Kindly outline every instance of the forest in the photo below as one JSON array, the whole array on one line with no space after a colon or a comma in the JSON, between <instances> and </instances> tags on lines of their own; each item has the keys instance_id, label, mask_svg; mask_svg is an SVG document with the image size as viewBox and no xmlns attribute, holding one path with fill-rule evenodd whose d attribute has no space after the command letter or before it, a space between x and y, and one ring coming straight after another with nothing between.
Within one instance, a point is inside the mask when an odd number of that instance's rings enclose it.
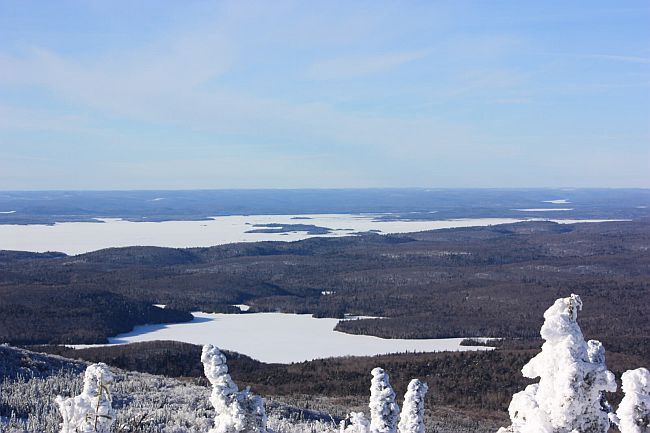
<instances>
[{"instance_id":1,"label":"forest","mask_svg":"<svg viewBox=\"0 0 650 433\"><path fill-rule=\"evenodd\" d=\"M338 331L405 338L468 337L478 336L526 339L536 337L544 307L555 298L579 292L590 306L583 316L583 329L606 344L610 351L650 358L648 339L650 323L642 301L650 296L650 222L642 221L589 224L563 224L532 222L477 228L451 229L401 235L367 235L334 239L316 238L295 242L264 242L189 249L138 247L108 249L75 256L13 252L0 252L0 341L18 344L69 343L99 343L138 324L190 321L190 311L239 312L231 305L245 303L252 306L251 311L278 311L314 314L318 316L341 317L346 313L385 318L339 322ZM160 309L152 304L166 304L168 308Z\"/></svg>"}]
</instances>

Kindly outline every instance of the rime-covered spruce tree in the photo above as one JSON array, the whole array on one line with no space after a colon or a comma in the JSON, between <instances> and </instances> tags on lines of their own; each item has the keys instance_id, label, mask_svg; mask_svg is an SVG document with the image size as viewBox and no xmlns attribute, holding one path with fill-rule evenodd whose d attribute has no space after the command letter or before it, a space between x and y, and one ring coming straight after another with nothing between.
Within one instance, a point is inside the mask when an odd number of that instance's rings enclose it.
<instances>
[{"instance_id":1,"label":"rime-covered spruce tree","mask_svg":"<svg viewBox=\"0 0 650 433\"><path fill-rule=\"evenodd\" d=\"M56 401L63 419L61 426L61 433L88 433L92 432L103 433L108 433L115 420L115 414L112 408L112 401L110 387L113 381L113 376L105 363L99 363L88 366L85 372L83 389L80 395L68 398L57 396Z\"/></svg>"},{"instance_id":2,"label":"rime-covered spruce tree","mask_svg":"<svg viewBox=\"0 0 650 433\"><path fill-rule=\"evenodd\" d=\"M372 372L370 404L369 404L371 417L369 422L362 412L351 412L346 421L342 421L340 425L340 433L397 433L424 433L424 401L428 388L426 384L417 379L411 380L404 398L404 407L401 413L395 399L395 392L390 384L388 375L382 368L374 368ZM397 422L399 417L399 425Z\"/></svg>"},{"instance_id":3,"label":"rime-covered spruce tree","mask_svg":"<svg viewBox=\"0 0 650 433\"><path fill-rule=\"evenodd\" d=\"M204 366L205 375L212 385L212 390L210 401L216 412L214 426L209 433L234 433L238 432L255 433L266 433L266 416L263 398L252 394L248 387L243 391L239 391L237 386L232 380L229 374L225 356L214 345L204 345L202 351L201 360Z\"/></svg>"},{"instance_id":4,"label":"rime-covered spruce tree","mask_svg":"<svg viewBox=\"0 0 650 433\"><path fill-rule=\"evenodd\" d=\"M521 371L526 378L539 378L539 383L529 385L525 390L514 395L509 408L509 413L512 423L511 427L499 429L499 433L607 433L610 425L608 416L611 409L606 400L604 393L616 391L616 385L613 374L607 370L603 348L599 341L586 342L577 321L577 313L582 307L581 298L575 294L570 297L559 299L544 314L545 321L541 329L541 336L545 341L542 347L542 351L525 365Z\"/></svg>"},{"instance_id":5,"label":"rime-covered spruce tree","mask_svg":"<svg viewBox=\"0 0 650 433\"><path fill-rule=\"evenodd\" d=\"M397 429L397 423L400 411L399 407L395 401L395 392L390 384L388 374L381 368L374 368L371 373L372 377L370 391L371 392L369 405L370 411L370 433L396 433Z\"/></svg>"},{"instance_id":6,"label":"rime-covered spruce tree","mask_svg":"<svg viewBox=\"0 0 650 433\"><path fill-rule=\"evenodd\" d=\"M409 384L406 392L398 426L399 433L425 433L424 418L424 401L428 388L427 384L417 379L412 379Z\"/></svg>"},{"instance_id":7,"label":"rime-covered spruce tree","mask_svg":"<svg viewBox=\"0 0 650 433\"><path fill-rule=\"evenodd\" d=\"M622 376L622 388L625 395L618 408L615 419L621 433L650 433L650 372L644 368L638 368L638 369L626 371Z\"/></svg>"}]
</instances>

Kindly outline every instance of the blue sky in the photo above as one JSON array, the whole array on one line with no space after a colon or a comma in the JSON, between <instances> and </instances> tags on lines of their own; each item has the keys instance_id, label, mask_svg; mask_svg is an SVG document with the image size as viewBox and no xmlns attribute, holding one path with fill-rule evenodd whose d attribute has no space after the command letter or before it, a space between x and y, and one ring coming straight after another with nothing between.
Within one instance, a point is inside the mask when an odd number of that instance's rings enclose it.
<instances>
[{"instance_id":1,"label":"blue sky","mask_svg":"<svg viewBox=\"0 0 650 433\"><path fill-rule=\"evenodd\" d=\"M217 2L181 1L0 1L0 189L96 189L370 187L650 187L650 2L645 1L390 1L249 1Z\"/></svg>"}]
</instances>

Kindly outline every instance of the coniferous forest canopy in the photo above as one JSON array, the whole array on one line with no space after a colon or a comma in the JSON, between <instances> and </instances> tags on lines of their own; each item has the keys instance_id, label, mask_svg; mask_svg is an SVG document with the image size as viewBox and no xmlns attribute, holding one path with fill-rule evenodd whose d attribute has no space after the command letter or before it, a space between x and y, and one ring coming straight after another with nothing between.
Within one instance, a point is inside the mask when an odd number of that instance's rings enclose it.
<instances>
[{"instance_id":1,"label":"coniferous forest canopy","mask_svg":"<svg viewBox=\"0 0 650 433\"><path fill-rule=\"evenodd\" d=\"M191 319L190 311L236 312L232 304L248 303L255 310L306 313L330 317L342 317L344 312L385 318L342 322L336 328L343 332L368 334L384 337L424 338L489 336L493 337L536 338L544 309L555 298L578 292L590 303L582 318L582 326L591 337L601 339L609 350L649 358L647 342L650 325L642 300L649 296L648 221L566 225L535 222L480 228L456 229L388 236L372 235L335 239L316 238L292 243L266 242L191 249L136 247L103 250L77 256L7 252L0 253L0 340L15 344L72 343L98 343L137 324L185 321ZM161 310L151 304L165 304L169 307Z\"/></svg>"}]
</instances>

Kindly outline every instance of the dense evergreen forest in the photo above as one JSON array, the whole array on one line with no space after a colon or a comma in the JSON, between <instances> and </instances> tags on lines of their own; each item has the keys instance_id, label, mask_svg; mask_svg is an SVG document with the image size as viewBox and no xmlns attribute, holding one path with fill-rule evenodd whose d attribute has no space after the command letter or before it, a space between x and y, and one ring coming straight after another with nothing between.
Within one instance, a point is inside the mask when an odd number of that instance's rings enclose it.
<instances>
[{"instance_id":1,"label":"dense evergreen forest","mask_svg":"<svg viewBox=\"0 0 650 433\"><path fill-rule=\"evenodd\" d=\"M4 252L0 254L0 341L18 344L105 342L107 337L128 330L136 324L190 320L189 311L234 311L232 304L247 303L257 311L276 310L339 317L346 313L385 317L385 319L340 322L338 330L389 337L430 338L434 337L479 336L530 338L537 336L545 307L558 297L578 292L589 305L582 316L583 329L590 337L601 339L609 350L650 358L647 340L650 333L650 321L643 306L650 295L650 222L644 221L565 225L546 222L533 222L478 228L451 229L401 235L367 235L337 239L315 238L292 243L266 242L191 249L136 247L103 250L77 256ZM159 309L151 304L167 304L169 308Z\"/></svg>"}]
</instances>

